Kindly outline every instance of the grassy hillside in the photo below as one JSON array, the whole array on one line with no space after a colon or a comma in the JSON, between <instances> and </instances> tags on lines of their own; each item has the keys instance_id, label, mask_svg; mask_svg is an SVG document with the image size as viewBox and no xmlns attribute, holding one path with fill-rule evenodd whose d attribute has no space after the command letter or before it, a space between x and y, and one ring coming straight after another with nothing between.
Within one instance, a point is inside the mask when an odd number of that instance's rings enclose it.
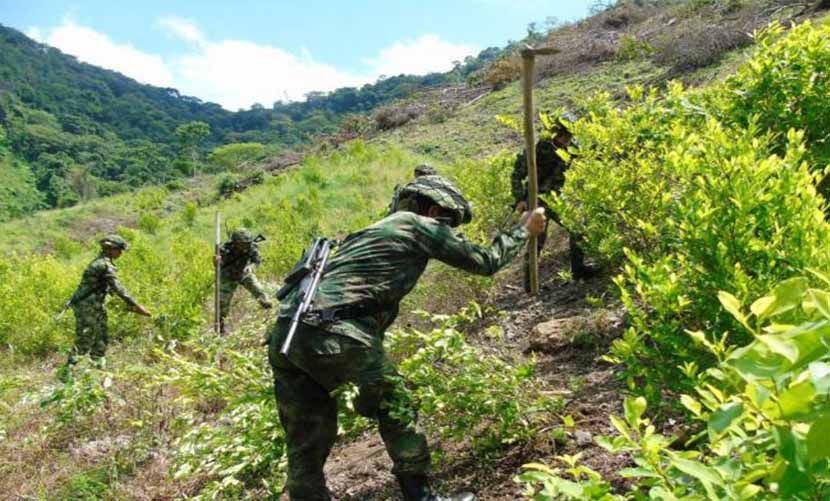
<instances>
[{"instance_id":1,"label":"grassy hillside","mask_svg":"<svg viewBox=\"0 0 830 501\"><path fill-rule=\"evenodd\" d=\"M591 255L618 277L580 283L561 271L563 256L548 254L544 264L546 291L541 299L516 299L515 284L472 278L435 263L406 303L386 343L405 376L415 382L425 428L436 445L437 469L456 473L447 482L456 486L477 465L476 479L508 478L496 499L515 499L521 462L534 458L551 466L533 466L521 477L522 488L539 499L637 499L650 494L662 498L822 499L828 476L824 436L827 412L827 244L830 232L821 212L827 204L814 187L823 175L828 62L827 27L818 21L786 33L779 27L767 32L759 46L720 55L718 65L692 69L681 76L701 87L690 89L664 82L678 67L657 62L649 52L621 59L611 57L575 71L543 74L536 97L542 109L578 108L580 150L562 197L553 201L569 226L584 234ZM475 204L476 221L463 230L468 237L483 242L500 226L510 224L508 178L520 136L496 118L519 116L518 82L498 90L454 101L439 114L440 92L421 101L427 113L393 130L309 154L300 165L226 199L217 197L217 178L202 175L174 191L156 186L0 224L0 342L4 347L0 383L0 491L42 499L263 498L280 493L285 468L282 429L278 426L261 336L271 317L241 293L231 314L235 335L217 339L210 331L212 220L218 209L232 226L245 225L267 236L260 275L272 290L314 235L342 236L383 216L394 185L409 179L414 165L427 160L456 181ZM130 315L115 300L110 306L113 343L105 369L82 364L67 384L53 378L72 340L72 318L52 319L96 251L95 239L112 230L123 234L134 245L118 263L124 284L155 313L152 321ZM620 381L610 407L590 406L597 394L583 376L560 371L599 366ZM341 443L357 445L370 425L348 409L349 388L342 393ZM635 35L645 26L665 24L664 10L627 27ZM619 302L625 306L625 321L608 320L608 310ZM558 349L586 357L559 366ZM590 29L615 14L612 9L581 28ZM710 2L688 15L710 15ZM578 435L588 429L608 438Z\"/></svg>"}]
</instances>

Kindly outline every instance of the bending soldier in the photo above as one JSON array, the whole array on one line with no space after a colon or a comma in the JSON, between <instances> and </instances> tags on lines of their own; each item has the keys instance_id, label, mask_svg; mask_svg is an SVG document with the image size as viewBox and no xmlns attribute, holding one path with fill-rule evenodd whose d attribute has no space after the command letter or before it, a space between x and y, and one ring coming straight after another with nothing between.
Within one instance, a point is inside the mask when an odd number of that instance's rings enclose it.
<instances>
[{"instance_id":1,"label":"bending soldier","mask_svg":"<svg viewBox=\"0 0 830 501\"><path fill-rule=\"evenodd\" d=\"M558 119L558 128L553 131L553 136L549 139L541 139L536 146L536 154L539 190L539 194L560 193L565 181L565 172L569 166L567 162L558 155L557 150L567 148L571 143L573 136L569 128L576 119L574 115L567 113ZM528 194L526 185L527 173L526 152L522 151L516 158L512 175L512 192L517 210L524 211L527 207L527 200ZM571 271L574 278L586 278L592 276L596 270L585 263L583 252L579 244L580 238L565 228L569 235L569 247ZM552 220L564 228L558 214L540 199L539 206L544 208L548 221ZM537 240L537 247L540 254L547 240L547 222L546 227ZM525 262L525 278L524 283L525 289L529 289L529 264L526 257Z\"/></svg>"},{"instance_id":2,"label":"bending soldier","mask_svg":"<svg viewBox=\"0 0 830 501\"><path fill-rule=\"evenodd\" d=\"M263 287L257 279L254 272L256 266L262 262L257 243L261 237L255 238L248 229L241 228L232 232L230 239L221 244L219 261L221 265L220 310L220 330L222 334L226 333L226 318L229 313L231 302L237 288L240 284L254 296L263 308L267 309L273 306L269 300Z\"/></svg>"},{"instance_id":3,"label":"bending soldier","mask_svg":"<svg viewBox=\"0 0 830 501\"><path fill-rule=\"evenodd\" d=\"M105 356L108 344L107 312L105 306L105 301L108 294L115 294L123 300L131 311L146 316L150 316L149 312L134 300L117 278L117 269L114 263L128 247L128 243L119 235L111 235L100 240L101 252L98 257L89 264L83 273L80 284L65 306L72 308L76 321L76 334L75 345L69 357L69 365L76 363L78 356L86 354L97 359Z\"/></svg>"},{"instance_id":4,"label":"bending soldier","mask_svg":"<svg viewBox=\"0 0 830 501\"><path fill-rule=\"evenodd\" d=\"M330 500L322 469L337 436L337 403L330 393L345 383L357 384L360 392L353 405L361 415L378 420L381 437L394 464L393 472L399 481L405 501L462 501L476 499L469 493L442 498L431 491L427 478L430 456L425 436L416 430L414 403L408 397L396 369L383 350L384 333L397 317L400 302L414 287L431 259L437 259L454 267L479 275L491 275L508 265L521 250L530 234L539 234L544 227L544 212L540 209L532 214L524 214L518 226L497 236L489 247L476 245L455 234L452 228L470 221L472 216L469 204L455 187L440 176L426 175L415 179L401 189L398 211L374 224L345 238L326 265L311 311L301 321L287 357L280 350L300 300L296 285L283 300L277 321L269 330L269 359L272 367L280 420L285 430L288 455L287 489L291 500Z\"/></svg>"}]
</instances>

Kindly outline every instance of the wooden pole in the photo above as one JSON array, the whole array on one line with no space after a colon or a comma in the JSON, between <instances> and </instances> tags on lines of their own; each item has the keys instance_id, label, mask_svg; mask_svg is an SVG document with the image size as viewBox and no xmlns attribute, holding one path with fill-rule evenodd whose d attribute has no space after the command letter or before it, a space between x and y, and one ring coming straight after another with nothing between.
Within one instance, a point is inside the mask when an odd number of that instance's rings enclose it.
<instances>
[{"instance_id":1,"label":"wooden pole","mask_svg":"<svg viewBox=\"0 0 830 501\"><path fill-rule=\"evenodd\" d=\"M221 314L220 299L221 277L221 263L220 259L221 255L221 230L220 221L221 217L219 212L217 210L215 217L215 287L214 304L215 308L214 329L217 335L221 335Z\"/></svg>"},{"instance_id":2,"label":"wooden pole","mask_svg":"<svg viewBox=\"0 0 830 501\"><path fill-rule=\"evenodd\" d=\"M528 178L528 192L527 209L533 212L538 206L538 175L536 163L533 93L535 74L535 53L533 49L528 48L521 51L523 66L522 82L523 86L524 127L525 137L526 159ZM537 237L533 236L528 241L529 281L531 295L538 295L539 289L538 256Z\"/></svg>"}]
</instances>

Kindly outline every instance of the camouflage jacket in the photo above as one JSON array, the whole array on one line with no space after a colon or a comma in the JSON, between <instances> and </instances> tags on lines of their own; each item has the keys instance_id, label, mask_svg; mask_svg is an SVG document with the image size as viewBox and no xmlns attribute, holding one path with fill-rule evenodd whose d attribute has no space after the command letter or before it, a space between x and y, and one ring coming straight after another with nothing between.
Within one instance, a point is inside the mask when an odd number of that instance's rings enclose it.
<instances>
[{"instance_id":1,"label":"camouflage jacket","mask_svg":"<svg viewBox=\"0 0 830 501\"><path fill-rule=\"evenodd\" d=\"M488 248L476 245L455 234L449 226L433 219L402 211L391 215L363 230L349 235L339 246L327 265L312 308L321 310L349 305L367 305L375 312L361 318L342 320L323 326L327 331L348 336L370 346L380 346L385 331L397 316L400 301L411 291L424 271L430 259L436 259L454 267L479 275L492 275L510 263L520 251L529 234L521 227L499 234ZM298 303L297 287L283 300L279 317L292 317Z\"/></svg>"},{"instance_id":2,"label":"camouflage jacket","mask_svg":"<svg viewBox=\"0 0 830 501\"><path fill-rule=\"evenodd\" d=\"M539 193L542 194L560 191L565 181L565 172L569 166L558 154L556 146L550 141L538 141L536 148L536 153ZM512 194L516 202L527 199L527 190L526 183L528 172L527 167L526 152L522 151L516 158L511 179Z\"/></svg>"},{"instance_id":3,"label":"camouflage jacket","mask_svg":"<svg viewBox=\"0 0 830 501\"><path fill-rule=\"evenodd\" d=\"M221 270L222 277L227 280L241 281L246 274L252 272L252 267L261 264L261 255L256 244L251 244L247 250L238 248L230 241L226 241L220 245L220 254L222 259Z\"/></svg>"},{"instance_id":4,"label":"camouflage jacket","mask_svg":"<svg viewBox=\"0 0 830 501\"><path fill-rule=\"evenodd\" d=\"M70 305L74 307L80 304L92 305L102 307L108 294L115 294L120 297L129 305L136 306L137 304L117 278L117 268L111 259L102 254L90 263L83 273L80 284L70 299Z\"/></svg>"}]
</instances>

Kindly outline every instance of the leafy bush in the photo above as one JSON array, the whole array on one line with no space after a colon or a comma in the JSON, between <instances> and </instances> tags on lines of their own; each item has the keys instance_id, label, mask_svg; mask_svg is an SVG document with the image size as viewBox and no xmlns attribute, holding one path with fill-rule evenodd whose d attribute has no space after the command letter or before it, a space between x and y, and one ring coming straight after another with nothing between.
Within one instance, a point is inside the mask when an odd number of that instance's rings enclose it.
<instances>
[{"instance_id":1,"label":"leafy bush","mask_svg":"<svg viewBox=\"0 0 830 501\"><path fill-rule=\"evenodd\" d=\"M482 310L474 304L451 316L431 316L435 326L430 332L410 328L393 331L387 337L389 352L395 356L403 358L399 365L400 374L414 387L412 395L421 413L421 422L425 429L447 439L456 441L471 440L474 448L482 455L509 444L528 442L550 418L550 413L561 409L561 402L543 395L534 375L534 362L513 365L494 355L486 354L468 344L458 329L459 325L480 318Z\"/></svg>"},{"instance_id":2,"label":"leafy bush","mask_svg":"<svg viewBox=\"0 0 830 501\"><path fill-rule=\"evenodd\" d=\"M682 364L708 365L711 361L707 354L688 344L683 330L690 328L719 332L735 327L734 319L723 314L712 298L718 290L730 290L743 299L758 294L777 282L810 266L824 267L827 263L826 247L830 231L822 216L823 201L816 193L814 176L804 161L805 149L802 133L791 131L783 156L774 155L769 138L755 129L730 128L714 118L700 103L700 97L673 85L665 97L632 88L631 97L635 105L621 111L604 95L588 103L590 117L576 126L581 147L558 204L566 224L584 234L594 251L613 263L626 259L623 274L616 279L633 325L612 347L610 360L625 363L629 387L655 396L665 384L680 389L694 382L694 370L685 374L677 367ZM746 336L734 339L737 344L748 341Z\"/></svg>"},{"instance_id":3,"label":"leafy bush","mask_svg":"<svg viewBox=\"0 0 830 501\"><path fill-rule=\"evenodd\" d=\"M232 174L225 174L220 176L216 186L217 186L217 190L220 196L227 197L231 195L237 191L239 186L239 179L236 175Z\"/></svg>"},{"instance_id":4,"label":"leafy bush","mask_svg":"<svg viewBox=\"0 0 830 501\"><path fill-rule=\"evenodd\" d=\"M82 357L76 366L63 368L64 379L62 383L58 383L40 402L41 407L46 408L51 407L55 409L55 421L54 425L57 429L80 426L80 420L92 418L106 403L110 397L106 390L112 386L113 374L103 369L86 357Z\"/></svg>"},{"instance_id":5,"label":"leafy bush","mask_svg":"<svg viewBox=\"0 0 830 501\"><path fill-rule=\"evenodd\" d=\"M626 399L624 420L613 415L611 421L619 435L612 437L597 437L597 443L614 454L627 453L637 465L619 473L634 482L632 490L624 496L608 494L608 484L584 466L567 472L528 464L530 471L519 477L536 499L641 499L646 492L653 499L826 499L830 483L830 452L826 438L830 430L830 355L826 349L830 333L830 279L815 273L825 289L810 289L806 278L793 278L779 284L767 295L753 302L747 311L737 298L725 291L718 294L723 307L754 340L744 348L736 348L727 342L727 336L707 336L698 331L690 333L691 339L707 349L720 363L702 375L693 393L681 397L682 402L703 430L684 445L675 438L661 435L644 415L647 401L642 397ZM543 491L535 495L539 483Z\"/></svg>"},{"instance_id":6,"label":"leafy bush","mask_svg":"<svg viewBox=\"0 0 830 501\"><path fill-rule=\"evenodd\" d=\"M520 58L514 56L510 57L504 57L495 61L488 67L484 76L484 82L494 90L500 90L507 86L511 82L519 80L521 76L522 67Z\"/></svg>"},{"instance_id":7,"label":"leafy bush","mask_svg":"<svg viewBox=\"0 0 830 501\"><path fill-rule=\"evenodd\" d=\"M827 139L827 132L830 128L830 111L827 106L827 97L830 93L830 76L826 70L830 61L830 25L813 26L809 21L795 27L783 37L784 30L781 25L776 24L758 34L755 38L758 48L752 59L738 70L713 97L726 120L744 127L753 124L762 130L773 133L774 144L778 153L786 149L788 130L795 129L804 131L806 144L808 148L807 157L815 170L823 170L830 161L830 143Z\"/></svg>"},{"instance_id":8,"label":"leafy bush","mask_svg":"<svg viewBox=\"0 0 830 501\"><path fill-rule=\"evenodd\" d=\"M215 168L220 171L236 170L243 166L246 162L251 162L261 159L265 151L265 146L259 143L234 143L215 148L208 156L208 162Z\"/></svg>"}]
</instances>

